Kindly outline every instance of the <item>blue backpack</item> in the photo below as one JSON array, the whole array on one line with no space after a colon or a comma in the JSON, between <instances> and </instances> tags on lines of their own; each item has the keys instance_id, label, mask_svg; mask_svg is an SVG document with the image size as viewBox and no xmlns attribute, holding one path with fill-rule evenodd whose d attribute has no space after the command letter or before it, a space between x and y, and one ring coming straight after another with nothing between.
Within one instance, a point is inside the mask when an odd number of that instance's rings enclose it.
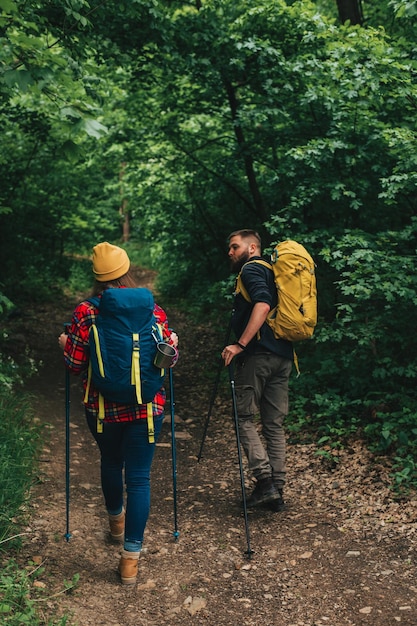
<instances>
[{"instance_id":1,"label":"blue backpack","mask_svg":"<svg viewBox=\"0 0 417 626\"><path fill-rule=\"evenodd\" d=\"M90 328L89 340L90 350L90 358L87 387L85 396L87 400L91 381L99 392L99 411L97 427L98 432L102 432L102 421L105 417L104 400L131 405L147 404L149 441L153 441L153 426L152 403L154 396L162 386L165 372L154 365L157 342L163 341L162 330L154 315L154 299L151 291L145 288L109 288L102 293L101 298L95 297L87 300L100 310L95 321Z\"/></svg>"}]
</instances>

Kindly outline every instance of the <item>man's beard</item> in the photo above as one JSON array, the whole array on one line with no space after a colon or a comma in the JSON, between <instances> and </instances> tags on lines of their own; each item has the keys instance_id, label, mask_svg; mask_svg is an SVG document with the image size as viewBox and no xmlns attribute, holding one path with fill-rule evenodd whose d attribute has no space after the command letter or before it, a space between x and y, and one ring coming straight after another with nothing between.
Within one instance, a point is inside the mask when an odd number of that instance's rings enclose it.
<instances>
[{"instance_id":1,"label":"man's beard","mask_svg":"<svg viewBox=\"0 0 417 626\"><path fill-rule=\"evenodd\" d=\"M245 263L249 260L250 256L248 251L244 251L238 258L231 259L230 265L232 274L233 273L239 273Z\"/></svg>"}]
</instances>

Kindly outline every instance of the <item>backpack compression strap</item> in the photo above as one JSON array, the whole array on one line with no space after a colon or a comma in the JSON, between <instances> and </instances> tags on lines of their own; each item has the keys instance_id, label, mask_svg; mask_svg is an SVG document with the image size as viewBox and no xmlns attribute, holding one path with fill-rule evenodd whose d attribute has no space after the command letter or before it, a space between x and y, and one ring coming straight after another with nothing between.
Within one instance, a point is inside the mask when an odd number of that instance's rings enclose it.
<instances>
[{"instance_id":1,"label":"backpack compression strap","mask_svg":"<svg viewBox=\"0 0 417 626\"><path fill-rule=\"evenodd\" d=\"M133 333L133 346L132 353L131 376L131 384L135 386L136 393L136 397L138 404L143 404L141 391L140 372L140 352L139 333Z\"/></svg>"},{"instance_id":2,"label":"backpack compression strap","mask_svg":"<svg viewBox=\"0 0 417 626\"><path fill-rule=\"evenodd\" d=\"M143 404L141 391L140 370L140 352L139 333L133 333L132 365L131 366L131 382L135 387L137 400L138 404ZM148 438L149 443L154 443L155 439L153 413L153 406L152 401L146 404L147 410Z\"/></svg>"},{"instance_id":3,"label":"backpack compression strap","mask_svg":"<svg viewBox=\"0 0 417 626\"><path fill-rule=\"evenodd\" d=\"M148 439L149 443L155 443L154 421L153 418L153 406L152 402L150 402L146 405L147 407L147 415L148 435Z\"/></svg>"}]
</instances>

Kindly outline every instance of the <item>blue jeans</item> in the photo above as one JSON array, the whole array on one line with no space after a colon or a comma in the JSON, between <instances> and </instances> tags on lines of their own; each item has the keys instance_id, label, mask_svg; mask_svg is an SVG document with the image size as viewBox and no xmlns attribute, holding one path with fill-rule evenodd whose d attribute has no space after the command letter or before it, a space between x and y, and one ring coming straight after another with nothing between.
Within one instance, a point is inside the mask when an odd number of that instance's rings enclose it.
<instances>
[{"instance_id":1,"label":"blue jeans","mask_svg":"<svg viewBox=\"0 0 417 626\"><path fill-rule=\"evenodd\" d=\"M91 432L99 447L101 458L101 484L107 511L111 514L117 514L122 511L124 490L123 479L123 469L126 488L125 548L131 551L140 550L150 510L150 474L156 443L150 444L148 440L147 419L139 419L133 422L113 423L103 422L103 433L97 433L97 420L86 411L87 422ZM155 442L160 434L164 415L154 418Z\"/></svg>"}]
</instances>

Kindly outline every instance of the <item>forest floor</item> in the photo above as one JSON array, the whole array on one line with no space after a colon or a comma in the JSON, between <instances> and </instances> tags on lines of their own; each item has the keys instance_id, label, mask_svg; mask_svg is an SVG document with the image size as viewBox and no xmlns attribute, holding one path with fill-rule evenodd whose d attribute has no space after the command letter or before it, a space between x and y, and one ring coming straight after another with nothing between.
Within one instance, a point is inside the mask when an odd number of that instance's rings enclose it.
<instances>
[{"instance_id":1,"label":"forest floor","mask_svg":"<svg viewBox=\"0 0 417 626\"><path fill-rule=\"evenodd\" d=\"M389 488L389 468L357 441L340 452L339 463L331 467L315 453L314 444L288 444L288 481L285 493L287 509L279 514L260 508L249 513L247 526L240 507L241 486L230 390L223 378L215 401L200 461L198 457L215 376L207 379L208 364L217 364L222 347L210 329L193 327L189 318L176 310L166 307L171 325L180 337L180 360L173 373L175 398L177 491L175 520L171 444L170 404L152 469L152 506L139 567L137 586L122 587L117 574L120 546L110 543L99 478L99 456L84 422L80 381L73 378L70 385L70 496L69 541L66 536L66 498L65 375L57 338L79 298L64 298L53 306L34 307L11 324L17 344L24 341L40 364L39 374L29 382L37 419L46 425L50 435L41 455L39 483L33 487L30 523L19 559L23 564L34 563L44 568L36 583L46 597L41 605L46 618L70 613L69 623L81 626L221 625L288 626L415 626L417 622L416 536L417 500L395 501ZM142 286L152 286L152 274L142 272ZM64 581L70 581L79 576L76 586L65 591ZM247 487L252 489L244 460ZM254 553L248 557L248 544Z\"/></svg>"}]
</instances>

